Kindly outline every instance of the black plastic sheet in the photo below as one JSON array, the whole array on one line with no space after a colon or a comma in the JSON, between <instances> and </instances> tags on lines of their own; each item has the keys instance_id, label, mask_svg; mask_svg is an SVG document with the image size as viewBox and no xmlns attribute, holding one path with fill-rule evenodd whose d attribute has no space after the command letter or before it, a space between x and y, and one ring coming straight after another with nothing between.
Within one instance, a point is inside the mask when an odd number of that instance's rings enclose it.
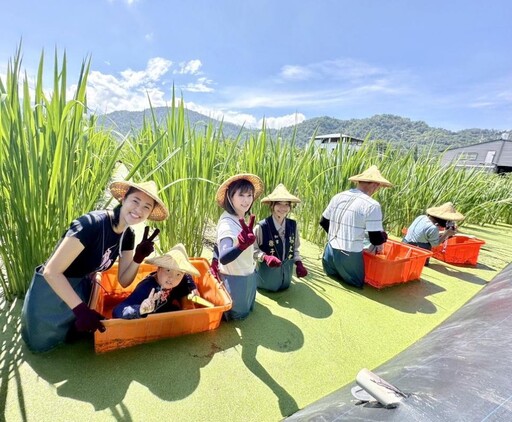
<instances>
[{"instance_id":1,"label":"black plastic sheet","mask_svg":"<svg viewBox=\"0 0 512 422\"><path fill-rule=\"evenodd\" d=\"M286 421L489 421L512 421L512 264L510 264L474 297L436 329L394 358L373 371L385 380L410 395L394 409L387 409L374 401L363 403L351 395L355 382L315 402L287 418Z\"/></svg>"}]
</instances>

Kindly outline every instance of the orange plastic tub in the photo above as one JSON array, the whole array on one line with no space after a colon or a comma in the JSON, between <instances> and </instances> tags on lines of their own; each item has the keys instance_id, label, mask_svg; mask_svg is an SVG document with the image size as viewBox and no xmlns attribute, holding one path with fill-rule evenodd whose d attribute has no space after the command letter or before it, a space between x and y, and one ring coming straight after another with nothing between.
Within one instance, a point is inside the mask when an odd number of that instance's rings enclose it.
<instances>
[{"instance_id":1,"label":"orange plastic tub","mask_svg":"<svg viewBox=\"0 0 512 422\"><path fill-rule=\"evenodd\" d=\"M436 247L432 248L433 254L433 258L452 264L471 265L477 265L480 249L483 244L485 244L485 241L472 237L460 235L455 235Z\"/></svg>"},{"instance_id":2,"label":"orange plastic tub","mask_svg":"<svg viewBox=\"0 0 512 422\"><path fill-rule=\"evenodd\" d=\"M391 240L388 240L384 245L384 253L376 255L372 254L365 250L363 254L365 269L365 282L377 288L382 288L397 284L419 279L427 259L434 254L430 251L407 244Z\"/></svg>"},{"instance_id":3,"label":"orange plastic tub","mask_svg":"<svg viewBox=\"0 0 512 422\"><path fill-rule=\"evenodd\" d=\"M216 306L208 308L189 302L188 309L179 311L151 314L144 318L128 320L122 319L108 319L103 322L107 330L103 333L96 331L94 335L95 353L101 353L161 339L216 329L220 324L223 313L231 308L232 304L231 298L223 286L210 274L208 261L203 258L190 258L191 263L199 270L201 276L193 278L202 297ZM111 318L113 308L130 294L135 288L137 284L151 272L156 270L155 266L143 263L140 267L135 280L129 287L124 288L117 282L117 264L108 270L98 275L91 299L90 307L106 317Z\"/></svg>"}]
</instances>

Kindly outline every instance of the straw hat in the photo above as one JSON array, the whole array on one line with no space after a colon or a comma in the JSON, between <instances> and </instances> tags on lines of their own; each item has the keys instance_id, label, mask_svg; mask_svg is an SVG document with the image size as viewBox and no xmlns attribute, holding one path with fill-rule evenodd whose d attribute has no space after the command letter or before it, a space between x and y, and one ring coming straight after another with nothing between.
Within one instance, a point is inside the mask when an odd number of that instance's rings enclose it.
<instances>
[{"instance_id":1,"label":"straw hat","mask_svg":"<svg viewBox=\"0 0 512 422\"><path fill-rule=\"evenodd\" d=\"M300 203L301 201L299 198L289 193L288 189L284 185L279 183L272 193L261 200L261 203L265 203L268 204L274 202L283 202Z\"/></svg>"},{"instance_id":2,"label":"straw hat","mask_svg":"<svg viewBox=\"0 0 512 422\"><path fill-rule=\"evenodd\" d=\"M247 173L243 173L236 175L232 176L222 183L218 189L216 195L216 201L219 206L223 208L226 193L228 189L230 184L234 182L239 180L244 179L250 182L254 187L254 200L256 200L261 194L263 190L263 183L261 179L257 176L253 174Z\"/></svg>"},{"instance_id":3,"label":"straw hat","mask_svg":"<svg viewBox=\"0 0 512 422\"><path fill-rule=\"evenodd\" d=\"M348 179L351 181L356 181L369 182L378 183L384 187L392 187L393 185L386 179L382 176L376 165L372 165L372 166L360 174L353 176Z\"/></svg>"},{"instance_id":4,"label":"straw hat","mask_svg":"<svg viewBox=\"0 0 512 422\"><path fill-rule=\"evenodd\" d=\"M200 272L196 268L189 260L188 255L185 248L183 244L179 243L172 248L165 254L157 257L146 259L145 260L146 263L152 264L166 269L170 269L187 273L195 276L199 276Z\"/></svg>"},{"instance_id":5,"label":"straw hat","mask_svg":"<svg viewBox=\"0 0 512 422\"><path fill-rule=\"evenodd\" d=\"M148 218L149 220L158 221L165 220L169 215L168 209L158 196L158 191L155 181L150 181L137 183L130 181L119 181L111 183L110 190L113 196L119 201L123 199L130 188L132 187L148 195L155 201L155 205L151 213Z\"/></svg>"},{"instance_id":6,"label":"straw hat","mask_svg":"<svg viewBox=\"0 0 512 422\"><path fill-rule=\"evenodd\" d=\"M437 207L432 207L427 209L427 214L440 219L450 221L462 221L465 217L461 213L457 212L452 203L453 202L447 202Z\"/></svg>"}]
</instances>

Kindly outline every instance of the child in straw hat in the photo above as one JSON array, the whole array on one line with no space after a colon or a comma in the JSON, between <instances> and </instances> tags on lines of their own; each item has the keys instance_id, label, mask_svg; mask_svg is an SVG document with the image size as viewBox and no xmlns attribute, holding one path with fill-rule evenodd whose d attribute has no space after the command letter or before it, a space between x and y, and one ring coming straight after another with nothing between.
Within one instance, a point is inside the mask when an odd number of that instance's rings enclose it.
<instances>
[{"instance_id":1,"label":"child in straw hat","mask_svg":"<svg viewBox=\"0 0 512 422\"><path fill-rule=\"evenodd\" d=\"M255 251L255 257L258 261L256 272L258 276L258 288L270 291L280 291L289 288L291 281L294 263L297 277L305 277L308 273L302 262L299 252L300 240L296 221L287 217L293 204L301 203L299 198L291 194L283 184L279 184L271 194L261 200L261 203L270 205L271 215L257 224L254 230L256 236Z\"/></svg>"},{"instance_id":2,"label":"child in straw hat","mask_svg":"<svg viewBox=\"0 0 512 422\"><path fill-rule=\"evenodd\" d=\"M254 215L250 215L249 225L244 219L249 213L253 203L261 194L263 190L263 183L259 177L252 174L244 173L230 177L221 184L216 193L216 203L225 210L221 215L217 225L217 242L219 257L219 277L224 283L232 299L232 308L225 313L225 319L230 320L245 319L254 307L257 285L255 270L254 247L255 237L253 233Z\"/></svg>"},{"instance_id":3,"label":"child in straw hat","mask_svg":"<svg viewBox=\"0 0 512 422\"><path fill-rule=\"evenodd\" d=\"M391 183L383 177L376 166L372 166L362 173L349 178L350 181L356 182L355 188L336 194L331 200L321 217L320 225L328 234L328 241L325 248L322 260L324 270L326 274L338 280L359 288L363 288L365 277L363 255L365 235L367 231L373 252L380 253L383 249L383 245L387 239L387 234L383 231L381 206L372 196L382 187L392 187Z\"/></svg>"},{"instance_id":4,"label":"child in straw hat","mask_svg":"<svg viewBox=\"0 0 512 422\"><path fill-rule=\"evenodd\" d=\"M149 227L146 228L142 241L135 247L135 235L131 226L148 220L159 221L166 219L169 214L167 208L159 197L156 184L152 181L137 183L129 181L117 181L110 185L111 194L121 203L113 211L107 210L92 211L74 220L59 242L52 255L45 264L36 268L28 291L24 301L21 318L21 334L31 351L40 352L48 351L66 340L70 340L78 336L80 332L91 333L97 330L104 331L105 328L101 322L104 317L87 306L92 290L93 274L109 269L119 257L118 279L122 286L128 286L133 282L141 262L153 252L155 238L159 232L158 228L149 236Z\"/></svg>"},{"instance_id":5,"label":"child in straw hat","mask_svg":"<svg viewBox=\"0 0 512 422\"><path fill-rule=\"evenodd\" d=\"M151 273L139 283L133 292L122 302L115 307L112 314L114 318L132 319L139 318L148 314L173 311L183 309L186 304L186 299L189 294L198 295L197 287L192 277L200 275L199 271L190 262L184 245L180 243L164 254L144 261L157 266L157 270Z\"/></svg>"},{"instance_id":6,"label":"child in straw hat","mask_svg":"<svg viewBox=\"0 0 512 422\"><path fill-rule=\"evenodd\" d=\"M407 232L402 240L405 243L420 247L424 249L431 250L433 246L437 246L457 233L456 222L463 220L464 216L456 210L452 202L447 202L437 207L431 207L426 210L426 215L421 215L416 218L407 230Z\"/></svg>"}]
</instances>

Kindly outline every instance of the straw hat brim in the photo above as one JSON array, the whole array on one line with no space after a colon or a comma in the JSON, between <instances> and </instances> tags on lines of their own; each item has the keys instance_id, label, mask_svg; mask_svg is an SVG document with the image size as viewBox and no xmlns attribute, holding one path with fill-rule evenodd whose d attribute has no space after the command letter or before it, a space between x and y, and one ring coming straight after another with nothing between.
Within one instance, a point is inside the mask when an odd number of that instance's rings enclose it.
<instances>
[{"instance_id":1,"label":"straw hat brim","mask_svg":"<svg viewBox=\"0 0 512 422\"><path fill-rule=\"evenodd\" d=\"M449 202L437 207L431 207L426 210L428 215L444 220L451 221L460 221L464 219L464 215L459 212L455 210L452 203Z\"/></svg>"},{"instance_id":2,"label":"straw hat brim","mask_svg":"<svg viewBox=\"0 0 512 422\"><path fill-rule=\"evenodd\" d=\"M374 165L362 173L351 177L347 180L358 182L364 182L377 183L384 187L393 187L392 183L383 177L377 167Z\"/></svg>"},{"instance_id":3,"label":"straw hat brim","mask_svg":"<svg viewBox=\"0 0 512 422\"><path fill-rule=\"evenodd\" d=\"M288 202L296 204L302 202L299 198L291 194L286 188L283 184L279 184L272 193L262 199L261 203L267 204L271 204L273 202Z\"/></svg>"},{"instance_id":4,"label":"straw hat brim","mask_svg":"<svg viewBox=\"0 0 512 422\"><path fill-rule=\"evenodd\" d=\"M155 205L152 211L148 217L149 220L156 221L161 221L167 219L169 215L169 211L161 199L158 197L156 185L154 182L145 182L137 183L130 181L119 181L111 183L110 190L114 198L121 202L130 188L132 187L144 193L150 197L155 201Z\"/></svg>"},{"instance_id":5,"label":"straw hat brim","mask_svg":"<svg viewBox=\"0 0 512 422\"><path fill-rule=\"evenodd\" d=\"M262 180L257 176L253 174L247 173L242 173L230 177L221 184L218 189L216 195L216 201L219 206L223 208L224 204L225 196L229 187L233 182L244 179L250 182L254 187L254 201L260 196L263 191L264 186Z\"/></svg>"},{"instance_id":6,"label":"straw hat brim","mask_svg":"<svg viewBox=\"0 0 512 422\"><path fill-rule=\"evenodd\" d=\"M160 256L155 257L146 259L145 258L145 262L156 266L168 269L179 271L190 274L196 276L200 276L200 273L194 265L190 262L185 248L183 244L178 244L166 253Z\"/></svg>"}]
</instances>

